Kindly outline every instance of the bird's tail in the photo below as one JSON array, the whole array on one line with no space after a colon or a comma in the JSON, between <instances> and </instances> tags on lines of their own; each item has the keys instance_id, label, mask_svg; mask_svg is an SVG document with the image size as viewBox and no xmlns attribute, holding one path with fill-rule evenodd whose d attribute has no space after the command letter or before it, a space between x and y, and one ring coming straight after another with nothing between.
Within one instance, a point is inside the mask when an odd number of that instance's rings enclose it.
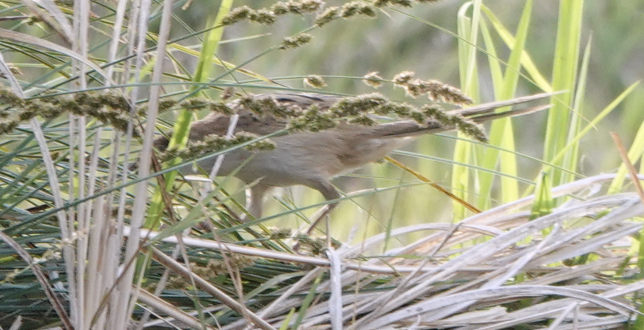
<instances>
[{"instance_id":1,"label":"bird's tail","mask_svg":"<svg viewBox=\"0 0 644 330\"><path fill-rule=\"evenodd\" d=\"M512 110L496 113L492 112L499 108L515 105L548 98L559 93L542 93L529 96L515 98L510 100L493 102L479 105L463 109L449 111L448 114L453 115L459 115L477 123L482 123L502 118L523 115L541 111L549 108L553 105L545 105L521 109ZM374 127L369 134L371 138L393 138L408 137L427 134L432 134L457 129L454 127L446 127L442 124L436 121L430 120L424 125L420 125L414 121L406 121L384 124Z\"/></svg>"}]
</instances>

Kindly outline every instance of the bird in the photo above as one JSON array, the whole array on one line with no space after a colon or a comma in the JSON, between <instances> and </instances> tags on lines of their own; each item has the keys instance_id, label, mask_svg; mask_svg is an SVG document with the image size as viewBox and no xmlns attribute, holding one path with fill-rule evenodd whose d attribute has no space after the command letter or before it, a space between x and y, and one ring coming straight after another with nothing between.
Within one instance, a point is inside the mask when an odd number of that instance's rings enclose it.
<instances>
[{"instance_id":1,"label":"bird","mask_svg":"<svg viewBox=\"0 0 644 330\"><path fill-rule=\"evenodd\" d=\"M413 120L402 120L369 126L340 121L336 127L317 131L296 131L272 137L275 147L271 150L249 151L240 147L224 154L224 158L218 165L218 176L235 176L246 184L246 211L256 219L262 218L264 197L272 188L302 185L319 191L328 203L323 214L327 214L336 206L341 195L331 182L332 178L359 168L369 163L381 160L391 152L403 146L417 136L455 129L431 119L421 123ZM235 133L244 132L263 136L286 130L289 121L269 113L262 114L248 106L248 102L236 100L226 104L235 114L210 113L204 118L191 123L188 141L201 141L210 135L226 136L233 127ZM543 93L448 111L449 115L462 117L478 124L500 118L521 115L546 109L550 105L494 113L495 109L546 98L554 94ZM313 106L322 111L328 110L343 98L331 95L307 93L284 93L280 94L257 94L252 96L253 100L269 101L275 104L293 106L299 109L305 109ZM187 164L179 169L184 174L209 173L216 164L218 155L197 162L198 166ZM154 147L160 151L166 151L172 131L154 140Z\"/></svg>"}]
</instances>

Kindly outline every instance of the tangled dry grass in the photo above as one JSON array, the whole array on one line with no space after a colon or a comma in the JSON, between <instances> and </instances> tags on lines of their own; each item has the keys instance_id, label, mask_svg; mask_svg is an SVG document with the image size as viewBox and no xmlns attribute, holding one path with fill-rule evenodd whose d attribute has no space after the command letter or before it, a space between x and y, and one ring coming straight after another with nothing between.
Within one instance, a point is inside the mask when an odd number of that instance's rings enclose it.
<instances>
[{"instance_id":1,"label":"tangled dry grass","mask_svg":"<svg viewBox=\"0 0 644 330\"><path fill-rule=\"evenodd\" d=\"M520 325L528 329L598 329L621 328L638 313L633 300L637 292L644 289L644 282L632 276L638 271L634 266L629 237L642 230L642 224L633 218L642 215L644 209L638 196L631 193L600 195L601 182L612 179L614 175L603 175L584 179L552 189L553 197L568 197L569 201L549 214L531 220L531 212L524 209L533 202L533 197L528 197L473 216L456 225L429 223L392 230L391 238L417 232L427 233L424 237L410 244L378 254L387 234L379 234L359 243L325 250L326 257L312 257L186 236L180 239L189 250L250 257L253 261L240 268L238 274L245 286L256 288L242 297L229 296L224 291L210 286L206 281L194 280L198 275L163 257L163 252L156 249L154 259L183 275L186 282L193 281L203 294L209 293L220 301L211 312L216 315L222 329L245 329L251 319L266 321L260 328L297 326L301 329L338 329L343 327L358 329L510 329ZM256 269L263 266L276 269L279 263L289 270L267 276ZM178 316L149 321L148 326L175 322ZM199 322L183 310L180 324ZM158 240L167 243L177 243L179 238L172 236ZM159 309L160 314L174 315L178 309ZM159 233L142 232L153 243Z\"/></svg>"}]
</instances>

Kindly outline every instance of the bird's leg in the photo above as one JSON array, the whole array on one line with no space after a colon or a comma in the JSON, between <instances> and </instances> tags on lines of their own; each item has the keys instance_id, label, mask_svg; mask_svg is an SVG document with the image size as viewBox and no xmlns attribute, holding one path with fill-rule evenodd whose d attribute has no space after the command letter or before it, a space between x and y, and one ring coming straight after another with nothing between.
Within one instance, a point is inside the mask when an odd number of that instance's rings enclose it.
<instances>
[{"instance_id":1,"label":"bird's leg","mask_svg":"<svg viewBox=\"0 0 644 330\"><path fill-rule=\"evenodd\" d=\"M338 205L339 201L336 200L342 196L340 194L335 188L328 180L320 179L315 181L309 182L308 186L319 191L324 197L328 201L335 200L337 201L331 202L325 206L318 212L314 215L313 220L310 225L306 232L307 235L310 235L313 230L319 223L323 219ZM327 231L327 235L329 234Z\"/></svg>"},{"instance_id":2,"label":"bird's leg","mask_svg":"<svg viewBox=\"0 0 644 330\"><path fill-rule=\"evenodd\" d=\"M308 186L319 191L327 201L336 200L326 205L313 216L313 220L306 231L306 235L310 235L322 219L326 218L333 209L337 206L339 202L337 199L341 197L340 193L335 188L327 179L318 179L316 180L312 180L307 183ZM300 242L298 242L293 246L293 250L300 254ZM329 227L327 221L327 246L330 245Z\"/></svg>"},{"instance_id":3,"label":"bird's leg","mask_svg":"<svg viewBox=\"0 0 644 330\"><path fill-rule=\"evenodd\" d=\"M328 216L331 212L338 204L338 202L333 202L326 205L313 215L313 220L306 231L305 230L306 235L311 235L312 231L316 228L320 221ZM328 225L327 228L328 230Z\"/></svg>"},{"instance_id":4,"label":"bird's leg","mask_svg":"<svg viewBox=\"0 0 644 330\"><path fill-rule=\"evenodd\" d=\"M258 182L246 189L246 210L256 219L261 218L263 209L263 198L265 194L271 187ZM245 214L242 218L243 221L248 221L248 218Z\"/></svg>"}]
</instances>

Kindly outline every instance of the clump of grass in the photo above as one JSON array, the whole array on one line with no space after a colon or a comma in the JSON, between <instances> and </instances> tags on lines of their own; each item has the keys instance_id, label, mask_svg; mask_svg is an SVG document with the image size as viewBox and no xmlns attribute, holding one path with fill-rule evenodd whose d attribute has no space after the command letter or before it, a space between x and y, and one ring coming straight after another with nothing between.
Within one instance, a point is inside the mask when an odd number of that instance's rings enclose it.
<instances>
[{"instance_id":1,"label":"clump of grass","mask_svg":"<svg viewBox=\"0 0 644 330\"><path fill-rule=\"evenodd\" d=\"M297 92L250 68L248 64L279 49L286 51L318 41L312 37L337 22L359 25L359 18L376 18L380 12L398 12L430 1L386 0L349 2L333 8L318 0L278 2L265 8L231 7L232 1L224 0L203 31L195 32L173 12L172 2L144 3L128 12L126 6L95 8L81 1L73 8L64 3L41 3L7 7L5 20L19 22L1 32L0 72L12 87L0 89L0 241L0 325L4 328L120 329L171 326L182 328L304 328L479 328L621 326L635 320L643 284L636 275L643 263L630 250L642 225L636 220L643 210L636 194L611 194L623 190L623 172L574 181L583 120L563 117L566 108L581 109L584 78L590 58L588 49L581 63L566 42L579 42L580 3L565 3L559 34L557 50L563 61L554 71L557 81L550 86L524 51L532 2L527 2L514 39L478 0L459 11L460 55L464 90L405 71L386 81L375 72L350 79L377 88L390 81L409 96L465 105L478 101L477 35L482 32L496 96L511 99L521 77L544 89L575 90L575 97L567 96L550 121L548 140L552 142L542 163L558 173L553 185L545 174L536 194L541 206L530 212L534 197L519 198L517 188L505 183L519 179L512 160L497 158L496 145L515 155L508 123L494 125L489 149L472 151L470 142L460 142L456 149L453 191L478 193L487 204L493 195L494 175L477 172L477 182L471 186L467 171L484 168L494 172L497 162L508 179L501 182L501 204L469 217L456 211L454 224L426 222L434 216L423 213L423 223L401 227L384 224L385 232L345 241L302 235L295 230L264 227L263 220L241 222L235 192L225 181L189 178L177 181L171 169L143 165L134 178L125 166L134 156L150 162L156 131L175 125L166 158L190 159L206 152L249 145L267 148L262 136L212 137L191 144L186 141L191 120L212 111L233 117L240 102L259 115L270 115L284 120L284 127L293 130L331 130L339 121L376 126L375 114L424 123L430 118L482 141L486 138L480 127L435 105L395 102L379 93L339 97L335 105L299 108L248 92L263 89ZM310 27L284 33L268 48L234 64L215 57L224 29L247 20L265 28L294 17ZM488 27L489 22L512 50L508 61L499 60ZM307 85L332 89L337 77L306 74ZM286 211L273 217L292 214L306 220L305 208L295 207L282 197ZM633 90L635 84L587 126L592 127ZM398 191L416 184L401 182L374 192ZM190 32L170 41L171 28L181 25ZM609 195L594 187L612 179ZM346 199L374 194L371 189L342 197ZM629 155L633 159L642 154L640 140ZM303 256L292 251L296 243L310 254ZM245 39L227 41L243 49ZM186 60L199 55L194 49L202 49L198 62ZM88 92L97 86L110 92ZM189 37L202 37L195 46ZM176 159L167 166L182 165Z\"/></svg>"}]
</instances>

